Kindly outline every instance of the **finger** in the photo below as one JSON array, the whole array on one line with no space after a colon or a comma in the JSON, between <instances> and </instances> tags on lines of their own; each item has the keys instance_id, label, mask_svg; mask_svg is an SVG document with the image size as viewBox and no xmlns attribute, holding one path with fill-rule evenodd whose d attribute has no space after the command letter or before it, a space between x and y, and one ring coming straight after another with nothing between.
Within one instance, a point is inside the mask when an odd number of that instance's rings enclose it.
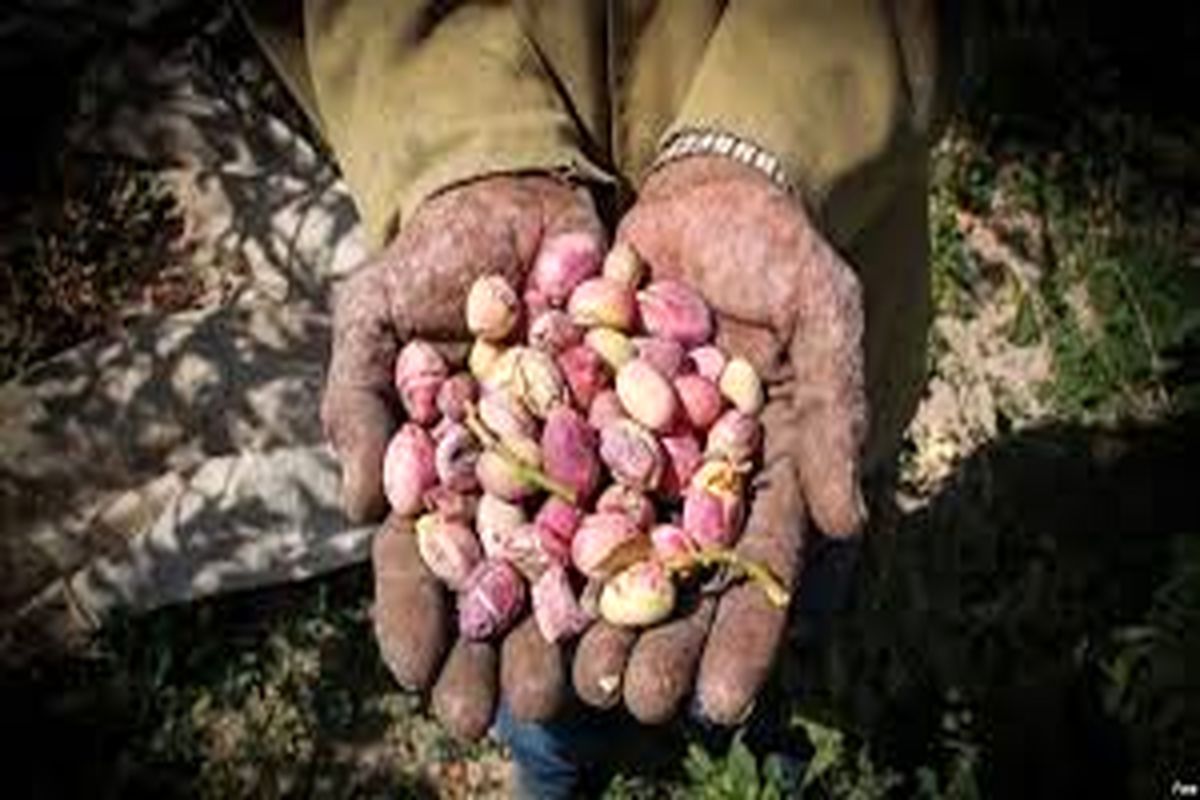
<instances>
[{"instance_id":1,"label":"finger","mask_svg":"<svg viewBox=\"0 0 1200 800\"><path fill-rule=\"evenodd\" d=\"M397 423L397 408L392 396L392 372L398 346L390 322L390 313L379 284L380 272L368 265L337 289L334 301L332 354L321 406L321 416L326 436L333 447L342 468L342 507L353 522L363 522L381 518L387 509L382 487L382 469L384 452Z\"/></svg>"},{"instance_id":2,"label":"finger","mask_svg":"<svg viewBox=\"0 0 1200 800\"><path fill-rule=\"evenodd\" d=\"M529 616L506 636L501 649L500 683L503 696L514 719L523 722L541 722L551 719L561 708L566 697L567 677L562 651L558 645L547 641L541 634L534 617Z\"/></svg>"},{"instance_id":3,"label":"finger","mask_svg":"<svg viewBox=\"0 0 1200 800\"><path fill-rule=\"evenodd\" d=\"M791 347L796 439L795 460L808 510L820 531L832 537L845 537L858 533L865 521L866 511L860 488L859 465L868 423L863 374L863 317L860 284L848 265L824 242L815 243L804 268L815 273L808 283L812 288L801 303Z\"/></svg>"},{"instance_id":4,"label":"finger","mask_svg":"<svg viewBox=\"0 0 1200 800\"><path fill-rule=\"evenodd\" d=\"M475 642L460 638L450 653L432 692L432 707L436 716L453 735L464 741L475 741L482 737L490 727L496 708L498 693L497 678L499 658L495 645L489 642Z\"/></svg>"},{"instance_id":5,"label":"finger","mask_svg":"<svg viewBox=\"0 0 1200 800\"><path fill-rule=\"evenodd\" d=\"M613 708L622 698L623 677L630 652L638 638L635 630L614 625L603 620L598 620L581 637L576 648L573 664L573 684L577 695L587 704L598 709Z\"/></svg>"},{"instance_id":6,"label":"finger","mask_svg":"<svg viewBox=\"0 0 1200 800\"><path fill-rule=\"evenodd\" d=\"M713 597L701 597L692 609L684 616L643 632L633 649L624 678L624 698L626 707L634 717L644 724L662 724L673 718L692 688L697 667L712 620L716 602Z\"/></svg>"},{"instance_id":7,"label":"finger","mask_svg":"<svg viewBox=\"0 0 1200 800\"><path fill-rule=\"evenodd\" d=\"M440 581L431 573L420 559L410 521L393 514L375 536L372 547L372 563L375 577L373 615L375 634L382 658L400 685L407 689L424 690L433 683L449 643L446 593Z\"/></svg>"},{"instance_id":8,"label":"finger","mask_svg":"<svg viewBox=\"0 0 1200 800\"><path fill-rule=\"evenodd\" d=\"M597 256L602 258L606 249L606 233L595 207L592 195L588 187L584 185L571 186L558 181L558 186L547 192L548 196L543 205L546 210L546 221L543 227L543 245L549 240L565 234L575 234L587 238L598 249Z\"/></svg>"},{"instance_id":9,"label":"finger","mask_svg":"<svg viewBox=\"0 0 1200 800\"><path fill-rule=\"evenodd\" d=\"M737 724L749 716L754 700L769 674L784 636L787 620L787 609L774 606L759 587L748 581L731 587L721 598L700 663L696 683L697 704L701 713L712 722L723 725ZM786 587L794 587L800 568L802 539L805 529L804 509L794 468L788 457L768 454L769 461L755 481L753 502L744 533L737 547L739 554L767 566Z\"/></svg>"},{"instance_id":10,"label":"finger","mask_svg":"<svg viewBox=\"0 0 1200 800\"><path fill-rule=\"evenodd\" d=\"M480 181L478 185L436 196L425 204L397 240L394 251L403 255L403 262L386 271L393 324L402 339L418 331L423 338L437 341L456 340L467 334L462 305L474 280L483 275L501 275L517 288L523 285L526 273L546 246L558 240L560 257L586 257L598 261L603 253L603 232L586 189L572 186L552 177L500 176Z\"/></svg>"}]
</instances>

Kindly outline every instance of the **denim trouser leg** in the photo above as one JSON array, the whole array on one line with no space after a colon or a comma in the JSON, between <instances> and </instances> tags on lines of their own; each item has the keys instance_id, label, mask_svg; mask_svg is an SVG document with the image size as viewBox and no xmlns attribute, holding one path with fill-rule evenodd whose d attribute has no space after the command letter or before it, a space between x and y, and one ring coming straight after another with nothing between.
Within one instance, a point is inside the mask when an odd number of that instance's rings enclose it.
<instances>
[{"instance_id":1,"label":"denim trouser leg","mask_svg":"<svg viewBox=\"0 0 1200 800\"><path fill-rule=\"evenodd\" d=\"M603 764L619 737L635 734L639 726L627 715L619 711L602 712L584 708L574 710L561 718L545 723L521 722L513 718L506 704L501 704L495 725L495 733L512 751L517 773L517 797L541 800L576 797L583 772L590 765Z\"/></svg>"}]
</instances>

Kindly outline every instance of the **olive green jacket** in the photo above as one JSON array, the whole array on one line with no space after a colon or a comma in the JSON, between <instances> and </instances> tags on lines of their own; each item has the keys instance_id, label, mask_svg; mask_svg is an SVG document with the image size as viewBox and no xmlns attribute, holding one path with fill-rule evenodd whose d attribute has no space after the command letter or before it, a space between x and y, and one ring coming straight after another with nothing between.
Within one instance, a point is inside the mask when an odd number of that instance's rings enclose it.
<instances>
[{"instance_id":1,"label":"olive green jacket","mask_svg":"<svg viewBox=\"0 0 1200 800\"><path fill-rule=\"evenodd\" d=\"M936 31L930 0L515 0L511 2L439 2L412 0L246 0L252 25L273 61L333 150L374 241L387 241L424 198L449 185L490 173L553 169L591 182L620 209L633 198L664 137L681 128L717 128L749 138L779 158L828 236L859 271L866 293L868 390L872 404L872 457L892 450L920 395L928 314L926 152L939 95Z\"/></svg>"}]
</instances>

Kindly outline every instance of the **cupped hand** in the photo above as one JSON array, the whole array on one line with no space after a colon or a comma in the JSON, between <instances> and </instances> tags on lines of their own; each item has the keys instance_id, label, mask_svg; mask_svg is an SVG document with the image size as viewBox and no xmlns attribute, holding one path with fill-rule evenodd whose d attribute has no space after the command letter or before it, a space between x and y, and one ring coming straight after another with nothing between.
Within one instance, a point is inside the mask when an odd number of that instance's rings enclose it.
<instances>
[{"instance_id":1,"label":"cupped hand","mask_svg":"<svg viewBox=\"0 0 1200 800\"><path fill-rule=\"evenodd\" d=\"M652 174L616 234L648 263L653 278L677 278L696 286L716 312L718 344L727 352L745 356L757 366L769 392L762 416L765 432L763 467L750 487L750 513L737 551L768 566L794 590L801 570L802 546L811 527L830 537L854 536L864 524L865 510L859 487L860 456L868 423L863 381L863 317L860 287L855 273L816 229L802 205L755 170L722 157L691 157L665 165ZM618 692L633 715L652 724L672 717L694 688L697 709L712 722L732 725L746 718L771 669L786 629L787 609L774 607L754 584L742 582L716 598L705 597L680 618L636 636L595 625L581 640L574 672L577 691L586 701L602 706L618 702Z\"/></svg>"},{"instance_id":2,"label":"cupped hand","mask_svg":"<svg viewBox=\"0 0 1200 800\"><path fill-rule=\"evenodd\" d=\"M337 289L334 301L332 353L321 408L323 426L342 468L342 502L347 515L356 522L378 521L386 512L382 475L384 452L402 414L393 386L393 370L399 348L415 336L463 353L468 339L463 312L468 289L479 275L501 274L517 287L538 258L602 258L606 238L587 189L546 175L506 175L480 179L446 190L423 203L392 242ZM392 514L375 537L372 556L375 578L374 626L382 657L399 683L409 689L433 689L433 709L452 732L466 739L481 736L491 722L499 687L517 717L544 718L553 713L565 692L566 680L561 653L539 636L531 618L517 627L501 644L453 641L452 603L444 588L418 557L411 519Z\"/></svg>"}]
</instances>

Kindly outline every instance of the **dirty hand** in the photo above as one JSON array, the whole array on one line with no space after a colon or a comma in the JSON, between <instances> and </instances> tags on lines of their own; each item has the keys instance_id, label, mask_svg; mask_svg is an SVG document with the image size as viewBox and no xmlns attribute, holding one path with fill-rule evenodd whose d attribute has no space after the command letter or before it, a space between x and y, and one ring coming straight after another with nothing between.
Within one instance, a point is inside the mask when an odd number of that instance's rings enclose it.
<instances>
[{"instance_id":1,"label":"dirty hand","mask_svg":"<svg viewBox=\"0 0 1200 800\"><path fill-rule=\"evenodd\" d=\"M462 312L470 285L482 274L501 274L518 286L537 258L580 257L589 249L598 260L605 250L603 230L587 190L543 174L486 177L445 191L424 202L390 245L339 288L334 301L332 354L321 409L322 422L342 468L342 506L353 521L379 520L387 509L382 480L383 457L389 438L401 422L393 384L393 369L399 348L414 335L446 347L448 358L462 357L468 337ZM515 714L549 716L564 693L566 682L560 652L543 641L531 619L508 635L502 646L461 641L451 646L451 605L443 587L419 559L410 520L392 514L375 537L372 556L375 573L374 623L381 654L398 681L407 688L423 690L433 686L433 708L451 731L467 739L482 735L492 720L499 681Z\"/></svg>"},{"instance_id":2,"label":"dirty hand","mask_svg":"<svg viewBox=\"0 0 1200 800\"><path fill-rule=\"evenodd\" d=\"M864 522L865 511L859 488L859 460L868 422L863 383L863 315L858 277L812 225L802 205L751 168L721 157L692 157L667 164L652 174L616 234L646 260L654 277L675 277L696 286L717 313L718 343L727 352L744 355L758 367L769 391L762 417L766 433L763 469L753 481L750 511L738 551L765 564L794 589L801 567L801 546L810 523L832 538L856 535ZM702 597L690 612L639 637L598 624L585 635L578 652L573 675L580 696L598 706L616 704L619 690L629 711L644 722L660 722L672 717L694 686L697 709L712 722L731 725L745 719L772 666L786 626L787 610L773 607L759 589L749 582L731 587L718 598Z\"/></svg>"}]
</instances>

